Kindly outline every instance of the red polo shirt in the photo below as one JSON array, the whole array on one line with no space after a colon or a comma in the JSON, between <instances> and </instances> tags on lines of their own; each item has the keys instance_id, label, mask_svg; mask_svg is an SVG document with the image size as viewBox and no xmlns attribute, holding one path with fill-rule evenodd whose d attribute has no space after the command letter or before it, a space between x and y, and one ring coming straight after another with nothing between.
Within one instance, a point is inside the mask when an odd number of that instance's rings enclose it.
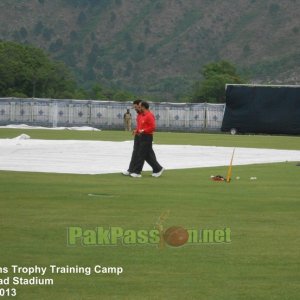
<instances>
[{"instance_id":1,"label":"red polo shirt","mask_svg":"<svg viewBox=\"0 0 300 300\"><path fill-rule=\"evenodd\" d=\"M155 118L152 112L150 111L146 111L146 112L139 114L137 118L137 130L138 132L143 131L143 134L147 134L152 135L155 130L156 126L155 122Z\"/></svg>"},{"instance_id":2,"label":"red polo shirt","mask_svg":"<svg viewBox=\"0 0 300 300\"><path fill-rule=\"evenodd\" d=\"M139 129L141 125L140 126L141 122L142 114L140 111L138 114L137 112L136 123L136 130L138 130Z\"/></svg>"}]
</instances>

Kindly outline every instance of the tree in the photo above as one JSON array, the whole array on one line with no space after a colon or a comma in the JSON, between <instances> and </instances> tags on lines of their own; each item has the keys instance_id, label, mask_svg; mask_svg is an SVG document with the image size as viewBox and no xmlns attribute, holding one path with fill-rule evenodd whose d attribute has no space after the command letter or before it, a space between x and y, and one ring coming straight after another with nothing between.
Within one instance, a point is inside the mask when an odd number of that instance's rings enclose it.
<instances>
[{"instance_id":1,"label":"tree","mask_svg":"<svg viewBox=\"0 0 300 300\"><path fill-rule=\"evenodd\" d=\"M88 98L94 100L108 100L125 101L129 101L133 99L134 99L134 95L131 92L117 89L118 88L108 88L103 86L99 83L95 83L97 84L93 85L88 95Z\"/></svg>"},{"instance_id":2,"label":"tree","mask_svg":"<svg viewBox=\"0 0 300 300\"><path fill-rule=\"evenodd\" d=\"M238 75L235 67L230 63L226 61L220 61L218 62L210 63L205 65L202 70L202 74L204 79L205 80L196 82L194 89L194 93L192 99L193 102L206 102L221 103L225 102L225 85L229 83L244 83L244 80Z\"/></svg>"},{"instance_id":3,"label":"tree","mask_svg":"<svg viewBox=\"0 0 300 300\"><path fill-rule=\"evenodd\" d=\"M87 18L84 12L82 10L78 16L77 21L78 26L79 25L82 25L86 22Z\"/></svg>"},{"instance_id":4,"label":"tree","mask_svg":"<svg viewBox=\"0 0 300 300\"><path fill-rule=\"evenodd\" d=\"M40 21L34 26L34 30L33 31L36 36L38 36L43 32L44 26L42 22Z\"/></svg>"},{"instance_id":5,"label":"tree","mask_svg":"<svg viewBox=\"0 0 300 300\"><path fill-rule=\"evenodd\" d=\"M0 96L5 97L19 96L28 97L66 98L71 98L76 86L75 81L71 73L63 63L51 61L48 57L42 50L29 46L19 44L12 42L0 42Z\"/></svg>"},{"instance_id":6,"label":"tree","mask_svg":"<svg viewBox=\"0 0 300 300\"><path fill-rule=\"evenodd\" d=\"M103 86L100 84L98 83L93 85L91 90L90 93L89 98L94 100L98 100L107 99L106 96Z\"/></svg>"},{"instance_id":7,"label":"tree","mask_svg":"<svg viewBox=\"0 0 300 300\"><path fill-rule=\"evenodd\" d=\"M120 90L121 91L116 91L113 96L113 100L120 101L132 101L133 98L134 100L134 96L131 92Z\"/></svg>"}]
</instances>

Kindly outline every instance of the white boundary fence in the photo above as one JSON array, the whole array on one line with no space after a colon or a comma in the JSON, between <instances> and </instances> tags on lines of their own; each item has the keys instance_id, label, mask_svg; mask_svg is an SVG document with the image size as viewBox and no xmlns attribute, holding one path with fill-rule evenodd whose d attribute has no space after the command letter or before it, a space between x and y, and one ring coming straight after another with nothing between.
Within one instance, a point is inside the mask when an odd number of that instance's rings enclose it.
<instances>
[{"instance_id":1,"label":"white boundary fence","mask_svg":"<svg viewBox=\"0 0 300 300\"><path fill-rule=\"evenodd\" d=\"M29 99L11 98L0 98L0 125L19 124L36 125L48 127L65 126L90 126L105 129L119 129L124 127L123 122L123 116L127 108L130 108L133 118L133 125L135 125L135 113L132 109L132 102L99 101L77 100ZM193 103L150 103L150 108L156 116L157 130L174 131L197 131L212 130L219 131L221 127L225 108L225 104Z\"/></svg>"}]
</instances>

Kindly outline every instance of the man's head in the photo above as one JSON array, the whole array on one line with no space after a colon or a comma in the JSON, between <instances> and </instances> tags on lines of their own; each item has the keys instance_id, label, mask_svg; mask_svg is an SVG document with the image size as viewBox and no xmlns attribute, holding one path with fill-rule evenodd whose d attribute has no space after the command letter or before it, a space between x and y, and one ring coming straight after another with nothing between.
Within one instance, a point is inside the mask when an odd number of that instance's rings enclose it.
<instances>
[{"instance_id":1,"label":"man's head","mask_svg":"<svg viewBox=\"0 0 300 300\"><path fill-rule=\"evenodd\" d=\"M139 99L136 100L134 100L133 103L133 107L136 111L138 114L140 111L140 103L143 101Z\"/></svg>"},{"instance_id":2,"label":"man's head","mask_svg":"<svg viewBox=\"0 0 300 300\"><path fill-rule=\"evenodd\" d=\"M130 111L131 110L127 109L127 113L130 113Z\"/></svg>"},{"instance_id":3,"label":"man's head","mask_svg":"<svg viewBox=\"0 0 300 300\"><path fill-rule=\"evenodd\" d=\"M140 104L140 108L141 112L145 112L145 111L149 110L149 106L148 102L144 101L143 100Z\"/></svg>"}]
</instances>

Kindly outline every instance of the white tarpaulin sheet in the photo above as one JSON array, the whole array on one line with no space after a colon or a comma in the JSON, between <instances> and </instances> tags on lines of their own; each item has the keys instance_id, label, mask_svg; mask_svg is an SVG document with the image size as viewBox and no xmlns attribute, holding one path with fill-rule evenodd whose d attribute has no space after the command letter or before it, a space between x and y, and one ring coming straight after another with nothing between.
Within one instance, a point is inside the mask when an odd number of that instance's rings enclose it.
<instances>
[{"instance_id":1,"label":"white tarpaulin sheet","mask_svg":"<svg viewBox=\"0 0 300 300\"><path fill-rule=\"evenodd\" d=\"M96 128L87 126L73 127L50 127L36 126L32 126L24 124L11 124L13 125L0 126L0 128L17 129L33 129L52 130L66 130L85 131L101 131L101 130Z\"/></svg>"},{"instance_id":2,"label":"white tarpaulin sheet","mask_svg":"<svg viewBox=\"0 0 300 300\"><path fill-rule=\"evenodd\" d=\"M24 139L0 139L0 170L61 173L86 174L100 174L115 173L127 170L132 152L133 142L84 141L74 140L50 140ZM184 145L152 145L155 151L159 162L165 169L176 169L219 166L228 166L234 148L226 147L194 146ZM292 150L281 150L246 148L236 148L233 164L240 165L289 161L300 161L300 151ZM145 164L144 170L152 170L149 166Z\"/></svg>"}]
</instances>

